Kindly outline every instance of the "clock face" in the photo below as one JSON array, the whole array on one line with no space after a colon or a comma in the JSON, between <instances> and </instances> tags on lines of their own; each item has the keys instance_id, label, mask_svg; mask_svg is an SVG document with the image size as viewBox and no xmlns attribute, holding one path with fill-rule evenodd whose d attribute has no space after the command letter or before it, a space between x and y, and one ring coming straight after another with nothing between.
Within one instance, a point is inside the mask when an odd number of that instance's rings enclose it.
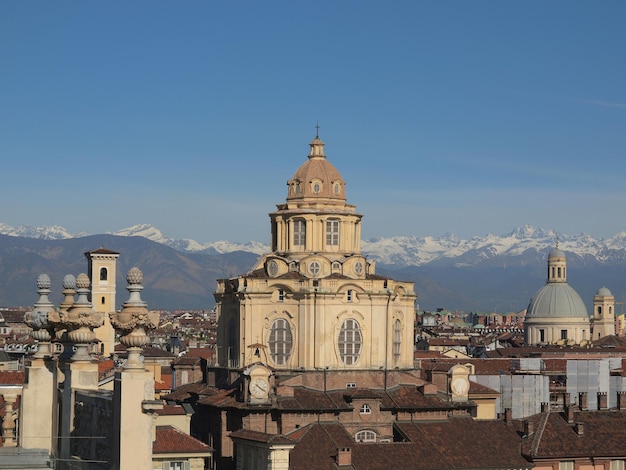
<instances>
[{"instance_id":1,"label":"clock face","mask_svg":"<svg viewBox=\"0 0 626 470\"><path fill-rule=\"evenodd\" d=\"M269 388L269 384L266 379L261 377L253 378L250 383L249 388L250 394L255 398L263 398L268 396Z\"/></svg>"},{"instance_id":2,"label":"clock face","mask_svg":"<svg viewBox=\"0 0 626 470\"><path fill-rule=\"evenodd\" d=\"M456 377L451 383L451 390L453 394L458 395L465 395L469 389L469 385L468 381L464 378L460 377Z\"/></svg>"}]
</instances>

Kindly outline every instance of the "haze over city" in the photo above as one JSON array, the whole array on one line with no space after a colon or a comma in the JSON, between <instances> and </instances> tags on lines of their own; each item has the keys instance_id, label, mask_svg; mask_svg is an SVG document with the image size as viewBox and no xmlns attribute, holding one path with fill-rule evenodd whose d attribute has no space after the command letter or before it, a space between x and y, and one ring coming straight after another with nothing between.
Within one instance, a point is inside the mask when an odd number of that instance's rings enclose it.
<instances>
[{"instance_id":1,"label":"haze over city","mask_svg":"<svg viewBox=\"0 0 626 470\"><path fill-rule=\"evenodd\" d=\"M502 234L524 224L606 238L626 229L622 215L625 203L626 84L626 5L622 2L395 2L391 4L370 1L272 2L97 2L57 1L0 3L0 155L3 161L0 222L12 225L60 225L74 232L104 233L140 223L150 223L172 237L199 240L268 241L269 213L286 198L286 183L308 154L308 145L318 130L329 159L346 180L348 200L364 215L363 236L436 235L452 232L464 238L489 233Z\"/></svg>"}]
</instances>

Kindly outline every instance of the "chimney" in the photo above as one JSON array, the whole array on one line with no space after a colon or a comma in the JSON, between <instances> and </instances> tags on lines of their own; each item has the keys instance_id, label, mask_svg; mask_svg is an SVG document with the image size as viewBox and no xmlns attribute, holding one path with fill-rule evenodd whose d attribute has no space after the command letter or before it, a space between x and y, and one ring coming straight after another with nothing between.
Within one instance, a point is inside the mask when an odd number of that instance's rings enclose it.
<instances>
[{"instance_id":1,"label":"chimney","mask_svg":"<svg viewBox=\"0 0 626 470\"><path fill-rule=\"evenodd\" d=\"M542 414L544 412L549 411L550 404L546 402L542 402L541 405L541 410Z\"/></svg>"},{"instance_id":2,"label":"chimney","mask_svg":"<svg viewBox=\"0 0 626 470\"><path fill-rule=\"evenodd\" d=\"M504 418L504 422L509 423L513 422L512 421L512 409L510 408L505 408Z\"/></svg>"},{"instance_id":3,"label":"chimney","mask_svg":"<svg viewBox=\"0 0 626 470\"><path fill-rule=\"evenodd\" d=\"M576 431L578 436L584 436L585 431L585 427L583 422L577 422L576 425Z\"/></svg>"},{"instance_id":4,"label":"chimney","mask_svg":"<svg viewBox=\"0 0 626 470\"><path fill-rule=\"evenodd\" d=\"M524 421L524 435L527 436L534 434L534 424L532 420L527 419L525 420Z\"/></svg>"},{"instance_id":5,"label":"chimney","mask_svg":"<svg viewBox=\"0 0 626 470\"><path fill-rule=\"evenodd\" d=\"M601 410L607 410L608 408L608 397L606 392L598 392L598 409Z\"/></svg>"},{"instance_id":6,"label":"chimney","mask_svg":"<svg viewBox=\"0 0 626 470\"><path fill-rule=\"evenodd\" d=\"M570 393L565 392L564 394L563 392L563 409L566 409L570 404Z\"/></svg>"},{"instance_id":7,"label":"chimney","mask_svg":"<svg viewBox=\"0 0 626 470\"><path fill-rule=\"evenodd\" d=\"M570 425L574 423L574 414L576 410L576 406L573 404L571 404L566 407L567 421Z\"/></svg>"},{"instance_id":8,"label":"chimney","mask_svg":"<svg viewBox=\"0 0 626 470\"><path fill-rule=\"evenodd\" d=\"M583 392L579 393L579 406L581 410L582 411L586 411L588 410L587 399L587 394L586 392Z\"/></svg>"},{"instance_id":9,"label":"chimney","mask_svg":"<svg viewBox=\"0 0 626 470\"><path fill-rule=\"evenodd\" d=\"M352 465L351 458L351 448L346 447L344 448L340 448L338 449L337 460L337 465L340 466L347 466Z\"/></svg>"},{"instance_id":10,"label":"chimney","mask_svg":"<svg viewBox=\"0 0 626 470\"><path fill-rule=\"evenodd\" d=\"M626 392L622 391L618 391L617 394L617 406L620 411L622 411L626 410Z\"/></svg>"}]
</instances>

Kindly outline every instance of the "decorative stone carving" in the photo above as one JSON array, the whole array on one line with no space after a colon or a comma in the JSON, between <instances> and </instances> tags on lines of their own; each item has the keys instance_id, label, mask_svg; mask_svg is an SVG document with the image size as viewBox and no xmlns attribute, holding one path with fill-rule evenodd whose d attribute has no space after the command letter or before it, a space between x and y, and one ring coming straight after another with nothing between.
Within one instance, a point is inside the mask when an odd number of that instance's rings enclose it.
<instances>
[{"instance_id":1,"label":"decorative stone carving","mask_svg":"<svg viewBox=\"0 0 626 470\"><path fill-rule=\"evenodd\" d=\"M49 276L45 274L41 274L37 280L37 286L39 297L38 301L34 305L34 309L24 315L24 321L28 326L32 328L31 336L39 342L36 353L32 357L38 359L52 356L50 341L54 336L55 326L53 322L58 318L58 314L55 310L54 306L50 301L48 297L51 291L50 288L51 284Z\"/></svg>"},{"instance_id":2,"label":"decorative stone carving","mask_svg":"<svg viewBox=\"0 0 626 470\"><path fill-rule=\"evenodd\" d=\"M145 330L158 328L159 318L159 313L148 310L147 305L141 298L143 274L137 267L133 267L128 271L127 278L129 295L129 299L123 303L121 312L113 312L109 314L112 326L120 333L120 342L127 347L128 357L124 369L143 368L143 364L141 360L141 351L142 347L149 343L150 339Z\"/></svg>"},{"instance_id":3,"label":"decorative stone carving","mask_svg":"<svg viewBox=\"0 0 626 470\"><path fill-rule=\"evenodd\" d=\"M101 327L104 323L104 314L100 312L94 312L88 298L90 281L86 274L82 273L76 279L76 289L78 297L71 307L67 310L63 310L59 311L59 326L66 329L66 338L76 346L76 350L72 358L73 361L90 361L89 346L95 338L94 328Z\"/></svg>"}]
</instances>

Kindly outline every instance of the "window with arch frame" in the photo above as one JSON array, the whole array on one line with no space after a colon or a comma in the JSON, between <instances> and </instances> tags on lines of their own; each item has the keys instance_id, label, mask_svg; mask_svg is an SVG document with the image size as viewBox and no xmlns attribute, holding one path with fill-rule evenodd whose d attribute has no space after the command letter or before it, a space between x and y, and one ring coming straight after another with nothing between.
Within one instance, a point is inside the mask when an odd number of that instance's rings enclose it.
<instances>
[{"instance_id":1,"label":"window with arch frame","mask_svg":"<svg viewBox=\"0 0 626 470\"><path fill-rule=\"evenodd\" d=\"M100 270L100 281L106 281L108 278L108 272L107 268L103 267Z\"/></svg>"},{"instance_id":2,"label":"window with arch frame","mask_svg":"<svg viewBox=\"0 0 626 470\"><path fill-rule=\"evenodd\" d=\"M291 329L287 320L282 318L280 318L273 321L270 331L269 340L269 344L270 354L273 362L278 365L284 365L288 360L292 351L293 339Z\"/></svg>"},{"instance_id":3,"label":"window with arch frame","mask_svg":"<svg viewBox=\"0 0 626 470\"><path fill-rule=\"evenodd\" d=\"M353 319L346 319L341 326L338 339L338 346L340 358L343 363L347 365L352 365L357 362L361 354L363 339L360 327L357 321Z\"/></svg>"},{"instance_id":4,"label":"window with arch frame","mask_svg":"<svg viewBox=\"0 0 626 470\"><path fill-rule=\"evenodd\" d=\"M374 431L370 430L364 430L357 432L355 435L355 441L360 442L376 442L376 434Z\"/></svg>"}]
</instances>

